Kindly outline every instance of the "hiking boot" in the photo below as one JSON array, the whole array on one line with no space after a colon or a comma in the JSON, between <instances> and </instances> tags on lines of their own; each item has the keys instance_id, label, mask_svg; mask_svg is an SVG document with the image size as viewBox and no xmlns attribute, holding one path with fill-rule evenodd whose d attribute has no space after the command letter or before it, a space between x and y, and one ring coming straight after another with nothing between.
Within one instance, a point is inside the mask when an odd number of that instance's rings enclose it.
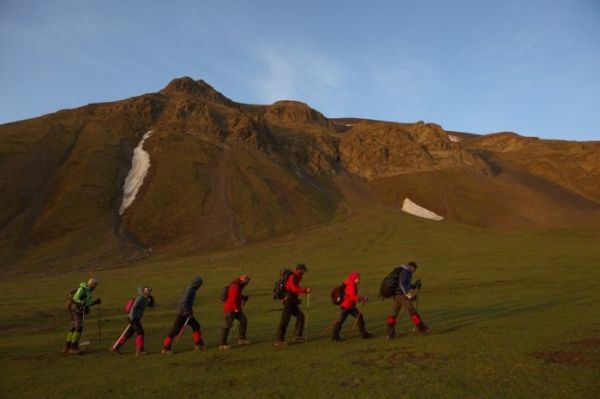
<instances>
[{"instance_id":1,"label":"hiking boot","mask_svg":"<svg viewBox=\"0 0 600 399\"><path fill-rule=\"evenodd\" d=\"M365 332L361 333L361 338L365 339L369 339L374 337L374 335L368 332Z\"/></svg>"},{"instance_id":2,"label":"hiking boot","mask_svg":"<svg viewBox=\"0 0 600 399\"><path fill-rule=\"evenodd\" d=\"M196 345L194 349L196 351L202 351L206 350L206 346L203 344L199 345Z\"/></svg>"},{"instance_id":3,"label":"hiking boot","mask_svg":"<svg viewBox=\"0 0 600 399\"><path fill-rule=\"evenodd\" d=\"M219 350L227 350L231 349L231 346L229 345L220 345L219 348Z\"/></svg>"},{"instance_id":4,"label":"hiking boot","mask_svg":"<svg viewBox=\"0 0 600 399\"><path fill-rule=\"evenodd\" d=\"M121 353L119 348L115 348L111 347L107 350L110 352L116 355L120 355L123 353Z\"/></svg>"},{"instance_id":5,"label":"hiking boot","mask_svg":"<svg viewBox=\"0 0 600 399\"><path fill-rule=\"evenodd\" d=\"M418 329L421 334L425 334L430 332L431 331L430 327L427 326L423 323L421 323L418 327Z\"/></svg>"},{"instance_id":6,"label":"hiking boot","mask_svg":"<svg viewBox=\"0 0 600 399\"><path fill-rule=\"evenodd\" d=\"M251 341L247 339L239 339L238 341L238 345L247 345L251 344Z\"/></svg>"},{"instance_id":7,"label":"hiking boot","mask_svg":"<svg viewBox=\"0 0 600 399\"><path fill-rule=\"evenodd\" d=\"M303 343L305 342L305 338L301 336L297 336L293 338L293 342L298 343Z\"/></svg>"},{"instance_id":8,"label":"hiking boot","mask_svg":"<svg viewBox=\"0 0 600 399\"><path fill-rule=\"evenodd\" d=\"M275 341L274 345L277 347L287 347L288 345L288 343L286 341L278 340L276 341Z\"/></svg>"},{"instance_id":9,"label":"hiking boot","mask_svg":"<svg viewBox=\"0 0 600 399\"><path fill-rule=\"evenodd\" d=\"M161 354L166 355L171 355L173 354L172 350L168 349L162 349L161 352Z\"/></svg>"}]
</instances>

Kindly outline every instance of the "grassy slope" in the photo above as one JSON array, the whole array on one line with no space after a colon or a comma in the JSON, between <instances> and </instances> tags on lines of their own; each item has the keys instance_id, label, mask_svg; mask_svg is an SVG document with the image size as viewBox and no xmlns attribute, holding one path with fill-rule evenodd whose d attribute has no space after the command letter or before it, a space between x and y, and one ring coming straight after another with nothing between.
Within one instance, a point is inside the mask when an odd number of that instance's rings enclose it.
<instances>
[{"instance_id":1,"label":"grassy slope","mask_svg":"<svg viewBox=\"0 0 600 399\"><path fill-rule=\"evenodd\" d=\"M333 223L297 237L286 237L234 251L202 256L191 254L161 259L161 254L125 269L95 271L101 282L97 294L104 299L103 310L108 320L104 328L105 344L89 346L85 355L71 358L59 353L68 319L63 307L63 295L89 274L71 273L45 278L28 278L0 283L0 345L1 357L0 397L130 397L141 394L147 397L223 397L241 393L248 397L327 397L333 394L372 397L595 397L600 391L600 308L599 291L600 235L596 232L499 233L442 223L426 222L388 210L362 214L350 222ZM390 343L383 340L384 320L390 303L375 300L379 280L397 263L411 259L419 261L418 276L425 281L420 309L435 331L427 337L408 334ZM271 285L280 268L301 261L310 265L305 285L312 287L308 344L276 350L271 343L279 319L279 305L270 298ZM321 333L336 315L327 293L353 269L364 273L360 289L374 300L365 307L367 325L378 337L365 342L356 338L334 345ZM248 291L252 298L248 304L249 336L257 344L223 353L215 349L222 321L219 293L221 287L242 271L253 276ZM197 312L210 348L204 353L195 353L188 334L174 349L179 353L167 359L157 354L163 337L172 323L174 307L183 288L197 272L207 281L199 292ZM109 340L114 340L124 326L121 308L140 282L154 286L158 305L144 316L150 355L143 359L134 358L132 341L125 348L126 355L118 358L105 352ZM87 323L83 340L96 337L95 312ZM558 351L558 363L537 358L532 353ZM399 330L410 332L409 320L403 315ZM353 320L347 320L343 333L352 336Z\"/></svg>"}]
</instances>

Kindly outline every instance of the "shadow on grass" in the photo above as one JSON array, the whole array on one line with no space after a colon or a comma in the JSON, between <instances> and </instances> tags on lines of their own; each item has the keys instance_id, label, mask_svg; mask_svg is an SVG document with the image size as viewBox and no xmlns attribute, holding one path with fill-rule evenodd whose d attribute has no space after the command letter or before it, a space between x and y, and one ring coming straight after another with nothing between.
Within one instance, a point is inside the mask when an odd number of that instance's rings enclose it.
<instances>
[{"instance_id":1,"label":"shadow on grass","mask_svg":"<svg viewBox=\"0 0 600 399\"><path fill-rule=\"evenodd\" d=\"M472 306L450 309L445 309L429 312L423 315L432 325L441 326L449 326L446 328L436 328L436 333L446 333L451 332L482 322L508 317L527 314L531 314L586 299L588 297L571 297L573 298L542 302L527 302L507 301L476 306Z\"/></svg>"}]
</instances>

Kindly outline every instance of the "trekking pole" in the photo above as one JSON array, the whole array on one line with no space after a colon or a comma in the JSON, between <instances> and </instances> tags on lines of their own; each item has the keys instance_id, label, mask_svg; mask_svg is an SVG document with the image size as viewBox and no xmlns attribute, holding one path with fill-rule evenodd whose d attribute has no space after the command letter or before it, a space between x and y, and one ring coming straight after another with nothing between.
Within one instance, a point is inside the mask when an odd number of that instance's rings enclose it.
<instances>
[{"instance_id":1,"label":"trekking pole","mask_svg":"<svg viewBox=\"0 0 600 399\"><path fill-rule=\"evenodd\" d=\"M304 329L305 335L305 341L308 342L308 330L309 320L310 302L310 293L308 293L307 296L307 311L306 316L305 331Z\"/></svg>"},{"instance_id":2,"label":"trekking pole","mask_svg":"<svg viewBox=\"0 0 600 399\"><path fill-rule=\"evenodd\" d=\"M185 329L191 317L189 315L184 324L181 328L178 334L175 339L175 342L178 342L181 337L182 336Z\"/></svg>"},{"instance_id":3,"label":"trekking pole","mask_svg":"<svg viewBox=\"0 0 600 399\"><path fill-rule=\"evenodd\" d=\"M129 323L123 332L115 342L111 348L114 351L117 345L125 335L128 331L131 326Z\"/></svg>"},{"instance_id":4,"label":"trekking pole","mask_svg":"<svg viewBox=\"0 0 600 399\"><path fill-rule=\"evenodd\" d=\"M98 343L101 347L102 343L102 329L101 310L101 306L102 305L98 304Z\"/></svg>"}]
</instances>

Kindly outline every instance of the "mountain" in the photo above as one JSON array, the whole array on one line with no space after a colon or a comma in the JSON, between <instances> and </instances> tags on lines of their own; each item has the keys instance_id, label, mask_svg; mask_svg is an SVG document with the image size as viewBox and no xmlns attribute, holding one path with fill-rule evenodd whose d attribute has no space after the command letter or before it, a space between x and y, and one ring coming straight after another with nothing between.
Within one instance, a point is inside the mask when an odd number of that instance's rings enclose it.
<instances>
[{"instance_id":1,"label":"mountain","mask_svg":"<svg viewBox=\"0 0 600 399\"><path fill-rule=\"evenodd\" d=\"M203 81L186 77L173 80L161 91L114 102L90 105L0 126L0 254L4 264L57 263L107 263L144 256L157 252L219 249L307 229L380 207L401 208L405 197L445 218L442 223L460 223L494 229L531 229L599 226L600 217L600 143L540 140L509 133L478 135L447 131L432 123L395 123L353 118L330 119L299 101L280 101L270 105L251 105L234 102ZM125 181L137 182L135 198L128 194L129 207L123 205ZM138 175L129 173L137 156L150 166Z\"/></svg>"}]
</instances>

